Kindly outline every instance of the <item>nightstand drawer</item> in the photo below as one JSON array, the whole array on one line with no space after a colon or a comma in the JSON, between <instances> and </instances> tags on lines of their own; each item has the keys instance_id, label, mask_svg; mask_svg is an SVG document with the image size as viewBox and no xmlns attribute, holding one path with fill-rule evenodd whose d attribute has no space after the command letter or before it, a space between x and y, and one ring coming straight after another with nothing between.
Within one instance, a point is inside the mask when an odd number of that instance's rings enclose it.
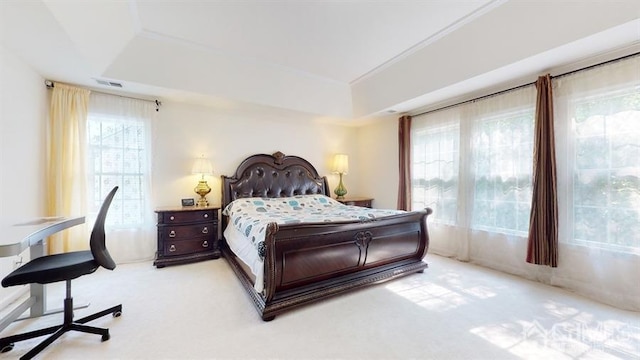
<instances>
[{"instance_id":1,"label":"nightstand drawer","mask_svg":"<svg viewBox=\"0 0 640 360\"><path fill-rule=\"evenodd\" d=\"M217 214L212 210L198 210L196 211L188 211L180 212L176 211L170 212L162 212L158 213L158 224L181 224L197 222L217 220L215 215Z\"/></svg>"},{"instance_id":2,"label":"nightstand drawer","mask_svg":"<svg viewBox=\"0 0 640 360\"><path fill-rule=\"evenodd\" d=\"M214 223L210 222L211 223L199 224L195 225L173 226L159 226L160 236L162 236L165 241L176 241L193 238L199 236L206 236L212 233L216 227Z\"/></svg>"},{"instance_id":3,"label":"nightstand drawer","mask_svg":"<svg viewBox=\"0 0 640 360\"><path fill-rule=\"evenodd\" d=\"M180 255L194 253L210 250L213 248L213 243L210 239L205 237L206 238L184 240L180 241L173 241L169 240L164 242L164 255L169 256Z\"/></svg>"}]
</instances>

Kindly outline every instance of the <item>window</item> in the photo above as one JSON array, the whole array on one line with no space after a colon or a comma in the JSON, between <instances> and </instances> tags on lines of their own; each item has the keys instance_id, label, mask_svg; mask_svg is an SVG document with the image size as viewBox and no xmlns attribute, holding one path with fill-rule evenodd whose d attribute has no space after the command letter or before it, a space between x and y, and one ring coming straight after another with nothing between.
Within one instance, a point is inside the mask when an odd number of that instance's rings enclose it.
<instances>
[{"instance_id":1,"label":"window","mask_svg":"<svg viewBox=\"0 0 640 360\"><path fill-rule=\"evenodd\" d=\"M142 224L144 217L145 194L142 190L147 176L145 170L148 166L145 147L145 127L143 121L131 120L124 120L108 115L90 113L88 117L88 154L89 172L93 178L88 183L92 195L89 197L95 205L93 208L98 209L105 194L115 186L120 185L121 196L114 200L110 209L109 224L113 226L134 226Z\"/></svg>"},{"instance_id":2,"label":"window","mask_svg":"<svg viewBox=\"0 0 640 360\"><path fill-rule=\"evenodd\" d=\"M526 108L522 110L510 111L514 109L476 120L476 125L472 134L471 151L473 158L471 165L474 176L474 191L472 228L505 233L527 234L529 225L529 217L531 206L531 195L533 143L534 109Z\"/></svg>"},{"instance_id":3,"label":"window","mask_svg":"<svg viewBox=\"0 0 640 360\"><path fill-rule=\"evenodd\" d=\"M640 252L640 55L635 56L552 79L558 207L558 266L551 271L531 266L525 259L530 211L534 145L535 86L529 86L413 117L411 133L412 153L412 209L430 206L435 212L429 219L430 252L460 259L559 286L625 309L637 310L640 297L638 267ZM445 164L451 163L451 154L457 154L457 170L449 172Z\"/></svg>"},{"instance_id":4,"label":"window","mask_svg":"<svg viewBox=\"0 0 640 360\"><path fill-rule=\"evenodd\" d=\"M150 147L149 143L150 121L149 112L153 112L153 105L145 101L96 93L92 93L87 122L87 145L88 197L92 211L96 213L106 194L116 185L121 187L110 208L106 224L113 228L134 228L142 226L149 219L150 171Z\"/></svg>"},{"instance_id":5,"label":"window","mask_svg":"<svg viewBox=\"0 0 640 360\"><path fill-rule=\"evenodd\" d=\"M565 242L619 251L640 253L640 174L640 84L637 67L640 61L609 65L610 74L603 74L598 70L558 80L560 100L557 120L567 122L558 124L567 128L566 168L568 193L565 221L569 225ZM626 72L629 76L614 76Z\"/></svg>"},{"instance_id":6,"label":"window","mask_svg":"<svg viewBox=\"0 0 640 360\"><path fill-rule=\"evenodd\" d=\"M640 254L640 133L640 55L630 59L553 79L554 114L556 131L556 153L558 172L559 238L561 242ZM431 207L434 211L433 222L492 233L515 235L522 238L527 236L530 216L534 136L535 86L530 86L442 110L414 117L412 128L412 209Z\"/></svg>"},{"instance_id":7,"label":"window","mask_svg":"<svg viewBox=\"0 0 640 360\"><path fill-rule=\"evenodd\" d=\"M491 232L527 236L531 199L531 186L535 92L535 86L528 86L496 97L492 97L415 117L412 126L412 209L431 207L434 211L432 216L433 222Z\"/></svg>"},{"instance_id":8,"label":"window","mask_svg":"<svg viewBox=\"0 0 640 360\"><path fill-rule=\"evenodd\" d=\"M433 217L434 221L450 224L455 224L457 208L459 144L459 127L456 123L432 126L423 126L413 133L412 144L412 209L431 207L434 211Z\"/></svg>"}]
</instances>

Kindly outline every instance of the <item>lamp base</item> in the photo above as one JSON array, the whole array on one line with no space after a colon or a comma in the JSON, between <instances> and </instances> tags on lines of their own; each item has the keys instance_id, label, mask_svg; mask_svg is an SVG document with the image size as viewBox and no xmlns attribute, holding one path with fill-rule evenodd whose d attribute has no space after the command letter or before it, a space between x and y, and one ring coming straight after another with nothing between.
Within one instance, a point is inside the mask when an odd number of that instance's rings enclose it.
<instances>
[{"instance_id":1,"label":"lamp base","mask_svg":"<svg viewBox=\"0 0 640 360\"><path fill-rule=\"evenodd\" d=\"M200 180L198 184L194 189L195 193L196 193L201 196L200 197L197 202L197 206L209 206L209 204L205 196L209 193L210 193L211 189L208 185L206 181L207 180Z\"/></svg>"},{"instance_id":2,"label":"lamp base","mask_svg":"<svg viewBox=\"0 0 640 360\"><path fill-rule=\"evenodd\" d=\"M347 193L347 190L343 183L342 178L343 173L340 174L340 180L338 186L335 188L334 193L335 193L337 197L336 198L340 200L344 199L344 195L348 194Z\"/></svg>"},{"instance_id":3,"label":"lamp base","mask_svg":"<svg viewBox=\"0 0 640 360\"><path fill-rule=\"evenodd\" d=\"M197 201L196 206L201 207L205 207L209 206L209 204L206 198L206 197L203 196Z\"/></svg>"}]
</instances>

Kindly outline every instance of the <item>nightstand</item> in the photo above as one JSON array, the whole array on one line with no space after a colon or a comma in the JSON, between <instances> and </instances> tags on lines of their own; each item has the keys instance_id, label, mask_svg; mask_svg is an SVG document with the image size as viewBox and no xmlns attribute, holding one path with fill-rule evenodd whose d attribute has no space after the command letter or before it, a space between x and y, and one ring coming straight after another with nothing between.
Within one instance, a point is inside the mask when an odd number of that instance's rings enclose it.
<instances>
[{"instance_id":1,"label":"nightstand","mask_svg":"<svg viewBox=\"0 0 640 360\"><path fill-rule=\"evenodd\" d=\"M161 208L154 210L158 215L157 229L158 233L156 259L153 264L159 268L169 265L183 264L203 260L220 258L220 253L218 242L218 221L219 207L194 207L173 207Z\"/></svg>"},{"instance_id":2,"label":"nightstand","mask_svg":"<svg viewBox=\"0 0 640 360\"><path fill-rule=\"evenodd\" d=\"M334 199L337 200L337 201L346 205L358 206L371 208L372 204L373 198L361 197L346 197L343 199Z\"/></svg>"}]
</instances>

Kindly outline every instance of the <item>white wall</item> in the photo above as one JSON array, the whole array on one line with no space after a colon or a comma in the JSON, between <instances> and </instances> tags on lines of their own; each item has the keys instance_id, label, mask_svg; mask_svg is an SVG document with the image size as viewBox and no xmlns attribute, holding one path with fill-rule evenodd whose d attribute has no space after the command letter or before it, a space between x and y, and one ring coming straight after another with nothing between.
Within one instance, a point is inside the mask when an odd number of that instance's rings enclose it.
<instances>
[{"instance_id":1,"label":"white wall","mask_svg":"<svg viewBox=\"0 0 640 360\"><path fill-rule=\"evenodd\" d=\"M0 218L27 218L45 215L44 186L45 130L47 106L47 97L44 79L6 49L0 46L0 123ZM13 268L13 264L17 257L0 258L0 278L9 273ZM0 308L18 292L21 288L0 288ZM28 252L24 252L25 260L28 260Z\"/></svg>"},{"instance_id":2,"label":"white wall","mask_svg":"<svg viewBox=\"0 0 640 360\"><path fill-rule=\"evenodd\" d=\"M398 153L398 115L379 119L358 128L358 154L357 158L361 165L359 173L359 185L362 195L370 196L374 198L373 206L377 208L397 209L398 179L398 168L399 164Z\"/></svg>"},{"instance_id":3,"label":"white wall","mask_svg":"<svg viewBox=\"0 0 640 360\"><path fill-rule=\"evenodd\" d=\"M345 153L350 155L350 172L344 179L350 194L356 195L360 192L356 185L360 180L356 128L331 124L306 119L294 120L269 116L267 112L242 111L179 103L165 102L161 107L158 120L154 128L154 139L153 180L155 206L165 206L180 205L180 198L198 198L193 189L198 181L198 175L191 175L191 167L195 158L203 154L211 159L214 170L214 176L206 178L213 191L207 196L210 202L220 204L220 175L232 175L239 163L248 156L258 153L271 154L279 150L287 155L297 155L309 160L316 168L321 175L327 175L332 191L337 184L337 176L330 173L331 157L336 153Z\"/></svg>"},{"instance_id":4,"label":"white wall","mask_svg":"<svg viewBox=\"0 0 640 360\"><path fill-rule=\"evenodd\" d=\"M0 48L0 79L2 83L0 92L0 215L30 216L44 214L44 179L45 131L47 107L47 96L43 78L6 50Z\"/></svg>"}]
</instances>

